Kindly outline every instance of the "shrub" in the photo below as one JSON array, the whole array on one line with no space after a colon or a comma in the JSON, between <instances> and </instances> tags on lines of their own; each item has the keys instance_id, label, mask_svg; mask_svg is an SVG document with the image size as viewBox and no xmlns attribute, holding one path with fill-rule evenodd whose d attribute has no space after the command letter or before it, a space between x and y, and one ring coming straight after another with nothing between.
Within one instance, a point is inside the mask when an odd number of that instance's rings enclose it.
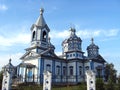
<instances>
[{"instance_id":1,"label":"shrub","mask_svg":"<svg viewBox=\"0 0 120 90\"><path fill-rule=\"evenodd\" d=\"M101 78L97 78L96 81L96 90L105 90L104 85L103 79Z\"/></svg>"},{"instance_id":2,"label":"shrub","mask_svg":"<svg viewBox=\"0 0 120 90\"><path fill-rule=\"evenodd\" d=\"M106 90L115 90L115 88L114 84L110 78L108 81L108 84L106 86Z\"/></svg>"}]
</instances>

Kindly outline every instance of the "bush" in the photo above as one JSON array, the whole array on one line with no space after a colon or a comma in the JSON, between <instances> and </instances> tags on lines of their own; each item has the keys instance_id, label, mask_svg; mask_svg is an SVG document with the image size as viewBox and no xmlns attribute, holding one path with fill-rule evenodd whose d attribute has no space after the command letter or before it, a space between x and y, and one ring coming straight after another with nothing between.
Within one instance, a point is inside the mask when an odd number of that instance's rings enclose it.
<instances>
[{"instance_id":1,"label":"bush","mask_svg":"<svg viewBox=\"0 0 120 90\"><path fill-rule=\"evenodd\" d=\"M115 88L114 84L110 78L108 81L108 84L106 86L106 90L115 90L116 86Z\"/></svg>"},{"instance_id":2,"label":"bush","mask_svg":"<svg viewBox=\"0 0 120 90\"><path fill-rule=\"evenodd\" d=\"M118 90L120 90L120 76L118 79Z\"/></svg>"},{"instance_id":3,"label":"bush","mask_svg":"<svg viewBox=\"0 0 120 90\"><path fill-rule=\"evenodd\" d=\"M2 87L2 83L3 75L3 71L0 71L0 90Z\"/></svg>"},{"instance_id":4,"label":"bush","mask_svg":"<svg viewBox=\"0 0 120 90\"><path fill-rule=\"evenodd\" d=\"M103 79L101 78L97 78L96 81L96 90L105 90L104 85Z\"/></svg>"}]
</instances>

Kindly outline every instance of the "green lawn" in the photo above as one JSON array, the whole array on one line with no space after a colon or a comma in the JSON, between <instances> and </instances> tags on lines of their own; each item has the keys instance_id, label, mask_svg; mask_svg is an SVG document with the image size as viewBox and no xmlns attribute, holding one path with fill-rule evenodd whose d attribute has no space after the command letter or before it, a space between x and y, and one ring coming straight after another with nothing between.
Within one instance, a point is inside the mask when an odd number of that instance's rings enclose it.
<instances>
[{"instance_id":1,"label":"green lawn","mask_svg":"<svg viewBox=\"0 0 120 90\"><path fill-rule=\"evenodd\" d=\"M74 86L52 86L52 89L50 90L86 90L86 89L85 85L76 85ZM32 85L28 86L19 86L14 89L15 90L43 90L43 87L41 86L35 85Z\"/></svg>"}]
</instances>

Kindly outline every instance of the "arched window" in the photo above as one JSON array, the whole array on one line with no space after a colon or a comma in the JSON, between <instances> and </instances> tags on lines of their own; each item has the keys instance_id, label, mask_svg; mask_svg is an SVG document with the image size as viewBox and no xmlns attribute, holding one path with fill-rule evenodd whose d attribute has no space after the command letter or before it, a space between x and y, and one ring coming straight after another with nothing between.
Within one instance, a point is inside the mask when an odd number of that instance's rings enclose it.
<instances>
[{"instance_id":1,"label":"arched window","mask_svg":"<svg viewBox=\"0 0 120 90\"><path fill-rule=\"evenodd\" d=\"M56 66L56 75L60 75L60 66Z\"/></svg>"},{"instance_id":2,"label":"arched window","mask_svg":"<svg viewBox=\"0 0 120 90\"><path fill-rule=\"evenodd\" d=\"M43 40L47 41L46 40L47 36L46 31L43 31Z\"/></svg>"},{"instance_id":3,"label":"arched window","mask_svg":"<svg viewBox=\"0 0 120 90\"><path fill-rule=\"evenodd\" d=\"M48 64L46 66L46 71L51 71L51 66L52 65Z\"/></svg>"},{"instance_id":4,"label":"arched window","mask_svg":"<svg viewBox=\"0 0 120 90\"><path fill-rule=\"evenodd\" d=\"M79 66L79 75L82 75L82 66Z\"/></svg>"},{"instance_id":5,"label":"arched window","mask_svg":"<svg viewBox=\"0 0 120 90\"><path fill-rule=\"evenodd\" d=\"M35 30L32 35L32 40L35 40Z\"/></svg>"},{"instance_id":6,"label":"arched window","mask_svg":"<svg viewBox=\"0 0 120 90\"><path fill-rule=\"evenodd\" d=\"M69 69L70 75L73 75L73 66L70 66Z\"/></svg>"},{"instance_id":7,"label":"arched window","mask_svg":"<svg viewBox=\"0 0 120 90\"><path fill-rule=\"evenodd\" d=\"M64 65L63 70L63 74L65 77L67 69Z\"/></svg>"}]
</instances>

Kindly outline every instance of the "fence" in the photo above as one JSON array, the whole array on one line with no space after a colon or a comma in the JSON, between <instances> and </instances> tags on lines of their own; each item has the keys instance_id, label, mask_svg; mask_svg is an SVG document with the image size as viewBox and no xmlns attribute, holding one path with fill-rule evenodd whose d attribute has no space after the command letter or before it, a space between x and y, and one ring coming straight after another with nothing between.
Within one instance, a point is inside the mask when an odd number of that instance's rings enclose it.
<instances>
[{"instance_id":1,"label":"fence","mask_svg":"<svg viewBox=\"0 0 120 90\"><path fill-rule=\"evenodd\" d=\"M81 82L85 80L83 76L76 76L74 75L70 76L56 75L52 75L52 84L60 85L64 84L62 85L71 84L76 84ZM17 84L24 83L35 83L42 84L43 82L43 75L37 76L39 75L26 76L22 76L21 75L17 76L17 77L13 79L13 83Z\"/></svg>"}]
</instances>

